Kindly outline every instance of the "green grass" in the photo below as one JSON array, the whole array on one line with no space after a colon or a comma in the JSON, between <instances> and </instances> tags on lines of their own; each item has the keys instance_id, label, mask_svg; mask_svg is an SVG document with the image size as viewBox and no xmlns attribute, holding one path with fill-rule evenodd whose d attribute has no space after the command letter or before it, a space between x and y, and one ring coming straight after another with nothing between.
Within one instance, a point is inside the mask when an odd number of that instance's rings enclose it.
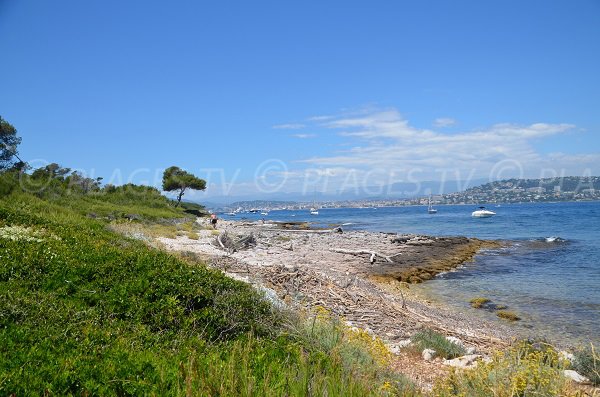
<instances>
[{"instance_id":1,"label":"green grass","mask_svg":"<svg viewBox=\"0 0 600 397\"><path fill-rule=\"evenodd\" d=\"M600 386L600 353L598 350L598 346L591 343L589 345L579 349L575 353L575 359L573 367L579 373L589 378L592 383L596 386Z\"/></svg>"},{"instance_id":2,"label":"green grass","mask_svg":"<svg viewBox=\"0 0 600 397\"><path fill-rule=\"evenodd\" d=\"M411 338L413 348L420 352L426 349L431 349L435 350L438 356L448 359L450 359L462 356L466 353L464 347L457 344L446 339L446 336L429 329L425 329L414 334Z\"/></svg>"},{"instance_id":3,"label":"green grass","mask_svg":"<svg viewBox=\"0 0 600 397\"><path fill-rule=\"evenodd\" d=\"M388 371L380 358L380 344L354 335L334 319L304 317L277 311L251 287L198 264L194 265L110 230L108 219L87 217L90 211L127 211L156 219L182 212L165 207L146 207L144 203L104 203L100 197L69 196L46 198L15 191L0 200L0 395L93 395L280 396L326 395L334 396L415 395L415 390L403 378ZM193 224L179 228L186 233L193 233Z\"/></svg>"}]
</instances>

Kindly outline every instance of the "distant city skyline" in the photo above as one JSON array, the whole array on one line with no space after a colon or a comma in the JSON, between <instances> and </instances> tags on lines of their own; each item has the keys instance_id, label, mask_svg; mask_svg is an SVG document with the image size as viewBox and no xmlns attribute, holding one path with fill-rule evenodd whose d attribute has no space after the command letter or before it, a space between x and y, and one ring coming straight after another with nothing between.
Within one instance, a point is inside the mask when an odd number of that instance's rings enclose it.
<instances>
[{"instance_id":1,"label":"distant city skyline","mask_svg":"<svg viewBox=\"0 0 600 397\"><path fill-rule=\"evenodd\" d=\"M175 4L147 1L89 3L70 0L54 3L28 0L16 2L0 1L0 45L5 55L0 66L1 85L0 115L16 127L23 140L19 154L35 168L53 161L114 184L133 182L160 186L163 169L175 164L208 181L206 192L185 195L187 199L202 200L226 197L257 197L289 193L314 194L354 191L365 195L396 184L441 181L461 187L473 181L489 181L513 177L531 178L600 175L600 2L590 0L483 3L478 1L382 2L369 4L353 1L285 3L280 2L209 4L186 1Z\"/></svg>"}]
</instances>

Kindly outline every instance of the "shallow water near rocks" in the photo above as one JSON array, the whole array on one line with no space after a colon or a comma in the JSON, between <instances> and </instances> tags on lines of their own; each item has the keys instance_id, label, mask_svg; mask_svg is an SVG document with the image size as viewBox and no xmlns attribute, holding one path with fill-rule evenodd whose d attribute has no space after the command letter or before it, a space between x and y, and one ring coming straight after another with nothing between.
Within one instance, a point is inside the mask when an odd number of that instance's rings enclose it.
<instances>
[{"instance_id":1,"label":"shallow water near rocks","mask_svg":"<svg viewBox=\"0 0 600 397\"><path fill-rule=\"evenodd\" d=\"M311 221L317 226L343 225L344 229L407 233L418 233L436 236L461 235L486 239L507 240L507 248L485 251L456 271L443 274L417 287L432 299L448 304L459 310L500 322L492 312L470 308L469 300L475 297L487 297L495 304L508 306L508 310L514 311L523 319L512 326L531 336L544 336L563 343L574 344L592 341L600 342L600 202L582 202L578 203L552 203L487 205L498 214L491 218L472 218L470 213L478 207L474 205L438 206L438 214L428 215L426 207L417 206L409 207L334 209L319 209L319 216L312 216L306 211L271 211L266 219L282 221ZM259 214L248 219L261 219Z\"/></svg>"}]
</instances>

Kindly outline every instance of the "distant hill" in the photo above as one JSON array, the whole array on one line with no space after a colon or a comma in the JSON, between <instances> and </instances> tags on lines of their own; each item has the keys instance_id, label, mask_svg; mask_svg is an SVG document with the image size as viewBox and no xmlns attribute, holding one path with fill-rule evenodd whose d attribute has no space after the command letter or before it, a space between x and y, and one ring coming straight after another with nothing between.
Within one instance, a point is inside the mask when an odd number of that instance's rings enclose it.
<instances>
[{"instance_id":1,"label":"distant hill","mask_svg":"<svg viewBox=\"0 0 600 397\"><path fill-rule=\"evenodd\" d=\"M507 203L514 202L573 201L581 201L600 200L600 177L595 176L585 177L567 176L569 177L534 179L510 179L491 182L456 193L443 195L437 202L448 204L464 204L489 202L496 203L503 202Z\"/></svg>"}]
</instances>

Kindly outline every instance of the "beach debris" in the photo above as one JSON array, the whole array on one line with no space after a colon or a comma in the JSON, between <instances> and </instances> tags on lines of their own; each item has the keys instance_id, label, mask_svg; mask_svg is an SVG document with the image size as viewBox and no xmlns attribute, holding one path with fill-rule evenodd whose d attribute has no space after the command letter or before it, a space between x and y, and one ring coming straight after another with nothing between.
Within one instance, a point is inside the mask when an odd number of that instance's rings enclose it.
<instances>
[{"instance_id":1,"label":"beach debris","mask_svg":"<svg viewBox=\"0 0 600 397\"><path fill-rule=\"evenodd\" d=\"M477 366L477 360L482 358L482 355L475 354L471 354L448 360L444 360L443 363L444 365L454 367L456 368L469 369L473 368Z\"/></svg>"},{"instance_id":2,"label":"beach debris","mask_svg":"<svg viewBox=\"0 0 600 397\"><path fill-rule=\"evenodd\" d=\"M375 263L376 257L384 258L387 262L393 263L392 259L388 256L381 254L377 252L365 249L355 250L351 250L339 248L331 248L330 251L333 252L352 255L371 255L369 260L371 264Z\"/></svg>"},{"instance_id":3,"label":"beach debris","mask_svg":"<svg viewBox=\"0 0 600 397\"><path fill-rule=\"evenodd\" d=\"M584 376L573 370L563 370L563 375L567 378L577 383L584 384L590 384L590 379Z\"/></svg>"},{"instance_id":4,"label":"beach debris","mask_svg":"<svg viewBox=\"0 0 600 397\"><path fill-rule=\"evenodd\" d=\"M221 248L228 251L230 254L239 251L239 250L248 248L256 245L256 241L255 237L253 233L243 236L237 238L233 237L226 231L225 231L217 235L216 241Z\"/></svg>"},{"instance_id":5,"label":"beach debris","mask_svg":"<svg viewBox=\"0 0 600 397\"><path fill-rule=\"evenodd\" d=\"M421 354L424 361L431 361L437 356L437 352L435 350L431 349L424 349Z\"/></svg>"}]
</instances>

